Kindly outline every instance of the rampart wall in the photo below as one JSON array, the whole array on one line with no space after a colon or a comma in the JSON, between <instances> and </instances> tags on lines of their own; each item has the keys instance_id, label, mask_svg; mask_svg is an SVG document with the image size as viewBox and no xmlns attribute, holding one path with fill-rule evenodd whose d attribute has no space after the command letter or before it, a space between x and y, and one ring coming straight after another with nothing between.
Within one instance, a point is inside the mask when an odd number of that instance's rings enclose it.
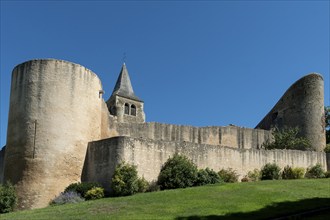
<instances>
[{"instance_id":1,"label":"rampart wall","mask_svg":"<svg viewBox=\"0 0 330 220\"><path fill-rule=\"evenodd\" d=\"M330 153L326 153L326 158L327 166L327 170L330 171Z\"/></svg>"},{"instance_id":2,"label":"rampart wall","mask_svg":"<svg viewBox=\"0 0 330 220\"><path fill-rule=\"evenodd\" d=\"M300 135L310 140L313 148L317 151L322 151L325 147L325 130L324 107L324 84L322 76L320 74L312 73L296 81L285 93L273 108L256 127L257 128L268 130L273 126L280 128L287 127L298 127L300 130Z\"/></svg>"},{"instance_id":3,"label":"rampart wall","mask_svg":"<svg viewBox=\"0 0 330 220\"><path fill-rule=\"evenodd\" d=\"M110 132L108 137L123 136L127 136L137 138L145 138L155 140L182 142L189 142L199 144L218 145L245 149L256 148L260 148L265 141L272 138L271 132L266 130L245 128L234 126L218 127L214 126L210 127L198 127L178 125L167 124L152 122L148 123L135 124L127 123L110 123Z\"/></svg>"},{"instance_id":4,"label":"rampart wall","mask_svg":"<svg viewBox=\"0 0 330 220\"><path fill-rule=\"evenodd\" d=\"M84 166L82 181L100 182L108 189L116 165L122 161L137 165L139 175L144 177L149 181L156 180L161 168L161 167L169 157L176 153L180 153L186 155L196 163L199 168L204 168L208 167L217 171L223 168L233 168L239 173L241 177L256 168L259 169L267 163L276 163L282 168L287 165L306 168L319 163L326 170L326 157L324 152L288 150L260 150L251 148L249 149L241 149L229 147L222 147L211 145L185 142L165 141L126 137L116 137L89 143Z\"/></svg>"}]
</instances>

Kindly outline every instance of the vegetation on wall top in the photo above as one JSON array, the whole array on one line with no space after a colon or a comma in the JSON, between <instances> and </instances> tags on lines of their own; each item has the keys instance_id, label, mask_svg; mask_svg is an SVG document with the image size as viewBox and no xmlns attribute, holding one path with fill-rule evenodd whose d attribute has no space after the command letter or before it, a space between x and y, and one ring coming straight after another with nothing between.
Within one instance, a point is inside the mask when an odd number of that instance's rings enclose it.
<instances>
[{"instance_id":1,"label":"vegetation on wall top","mask_svg":"<svg viewBox=\"0 0 330 220\"><path fill-rule=\"evenodd\" d=\"M301 137L298 136L299 132L299 128L286 128L280 129L276 127L272 130L272 132L274 139L271 143L271 141L267 141L262 145L265 149L269 150L274 149L281 149L300 150L310 150L312 146L310 142L307 138Z\"/></svg>"}]
</instances>

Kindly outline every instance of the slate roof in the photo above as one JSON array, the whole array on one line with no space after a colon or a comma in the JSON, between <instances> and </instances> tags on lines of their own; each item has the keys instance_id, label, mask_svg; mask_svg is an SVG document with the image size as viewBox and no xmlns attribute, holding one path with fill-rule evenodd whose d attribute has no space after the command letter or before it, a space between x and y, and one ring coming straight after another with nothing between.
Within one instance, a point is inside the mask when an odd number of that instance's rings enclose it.
<instances>
[{"instance_id":1,"label":"slate roof","mask_svg":"<svg viewBox=\"0 0 330 220\"><path fill-rule=\"evenodd\" d=\"M122 66L122 68L119 76L117 80L116 84L112 93L112 96L115 95L121 96L127 98L133 99L134 100L143 102L142 101L142 100L135 95L133 89L130 79L125 63Z\"/></svg>"}]
</instances>

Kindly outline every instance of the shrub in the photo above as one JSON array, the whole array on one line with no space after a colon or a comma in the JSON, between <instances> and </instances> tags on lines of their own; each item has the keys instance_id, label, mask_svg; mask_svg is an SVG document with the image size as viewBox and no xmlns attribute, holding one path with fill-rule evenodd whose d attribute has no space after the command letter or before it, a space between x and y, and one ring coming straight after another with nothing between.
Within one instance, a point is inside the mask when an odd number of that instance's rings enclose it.
<instances>
[{"instance_id":1,"label":"shrub","mask_svg":"<svg viewBox=\"0 0 330 220\"><path fill-rule=\"evenodd\" d=\"M279 166L274 163L273 164L267 163L261 170L261 180L270 180L279 179L280 175L280 170L281 170Z\"/></svg>"},{"instance_id":2,"label":"shrub","mask_svg":"<svg viewBox=\"0 0 330 220\"><path fill-rule=\"evenodd\" d=\"M137 170L136 166L127 164L124 162L118 165L115 170L114 174L112 178L112 187L115 196L125 196L132 195L138 192L139 192L139 186L138 179Z\"/></svg>"},{"instance_id":3,"label":"shrub","mask_svg":"<svg viewBox=\"0 0 330 220\"><path fill-rule=\"evenodd\" d=\"M68 192L71 191L75 192L79 194L84 198L85 198L85 194L94 187L101 187L99 183L85 182L79 183L73 183L71 184L67 187L66 188L64 192Z\"/></svg>"},{"instance_id":4,"label":"shrub","mask_svg":"<svg viewBox=\"0 0 330 220\"><path fill-rule=\"evenodd\" d=\"M330 171L326 171L325 174L325 178L330 178Z\"/></svg>"},{"instance_id":5,"label":"shrub","mask_svg":"<svg viewBox=\"0 0 330 220\"><path fill-rule=\"evenodd\" d=\"M184 188L193 186L197 179L197 175L198 171L196 165L190 160L185 156L177 154L176 154L172 156L174 157L168 159L162 167L160 173L158 177L158 184L162 190L167 189Z\"/></svg>"},{"instance_id":6,"label":"shrub","mask_svg":"<svg viewBox=\"0 0 330 220\"><path fill-rule=\"evenodd\" d=\"M326 153L330 153L330 143L326 144L326 147L324 149L325 154ZM330 132L329 131L329 133L330 133ZM329 134L329 136L330 136L330 135Z\"/></svg>"},{"instance_id":7,"label":"shrub","mask_svg":"<svg viewBox=\"0 0 330 220\"><path fill-rule=\"evenodd\" d=\"M297 168L292 168L293 174L294 179L301 179L303 178L305 173L305 169L300 167L295 167Z\"/></svg>"},{"instance_id":8,"label":"shrub","mask_svg":"<svg viewBox=\"0 0 330 220\"><path fill-rule=\"evenodd\" d=\"M143 176L142 178L138 178L137 182L138 186L138 192L144 193L145 192L149 189L149 185L148 180L147 182Z\"/></svg>"},{"instance_id":9,"label":"shrub","mask_svg":"<svg viewBox=\"0 0 330 220\"><path fill-rule=\"evenodd\" d=\"M218 173L218 174L223 181L226 182L231 183L238 182L238 178L239 176L236 172L236 171L231 168L227 168L229 169L221 169Z\"/></svg>"},{"instance_id":10,"label":"shrub","mask_svg":"<svg viewBox=\"0 0 330 220\"><path fill-rule=\"evenodd\" d=\"M287 166L285 167L284 168L284 169L282 173L282 179L299 179L303 178L305 170L303 169L305 168L298 168L300 167L294 168L289 167L291 166Z\"/></svg>"},{"instance_id":11,"label":"shrub","mask_svg":"<svg viewBox=\"0 0 330 220\"><path fill-rule=\"evenodd\" d=\"M320 164L316 164L316 165L311 167L307 169L305 176L307 178L324 178L325 176L325 172Z\"/></svg>"},{"instance_id":12,"label":"shrub","mask_svg":"<svg viewBox=\"0 0 330 220\"><path fill-rule=\"evenodd\" d=\"M152 181L151 183L150 181L148 188L146 192L149 192L160 191L160 187L157 183L157 181Z\"/></svg>"},{"instance_id":13,"label":"shrub","mask_svg":"<svg viewBox=\"0 0 330 220\"><path fill-rule=\"evenodd\" d=\"M274 138L273 142L266 141L262 146L266 149L270 150L273 149L287 149L304 150L308 150L312 148L311 144L309 140L303 137L298 137L299 133L299 129L297 128L284 128L282 129L274 128L272 132Z\"/></svg>"},{"instance_id":14,"label":"shrub","mask_svg":"<svg viewBox=\"0 0 330 220\"><path fill-rule=\"evenodd\" d=\"M74 191L66 191L68 192L63 192L53 200L52 199L51 205L58 205L70 203L76 203L81 202L86 200L78 193Z\"/></svg>"},{"instance_id":15,"label":"shrub","mask_svg":"<svg viewBox=\"0 0 330 220\"><path fill-rule=\"evenodd\" d=\"M197 174L197 179L195 183L196 186L206 185L207 184L211 184L220 183L221 181L221 179L218 173L209 168L205 168L207 169L200 169Z\"/></svg>"},{"instance_id":16,"label":"shrub","mask_svg":"<svg viewBox=\"0 0 330 220\"><path fill-rule=\"evenodd\" d=\"M9 182L8 182L4 184L0 184L0 213L5 213L13 211L17 203L17 198L14 186Z\"/></svg>"},{"instance_id":17,"label":"shrub","mask_svg":"<svg viewBox=\"0 0 330 220\"><path fill-rule=\"evenodd\" d=\"M92 200L99 199L104 197L104 189L101 187L93 187L93 188L87 191L85 195L85 199L88 200Z\"/></svg>"},{"instance_id":18,"label":"shrub","mask_svg":"<svg viewBox=\"0 0 330 220\"><path fill-rule=\"evenodd\" d=\"M257 169L252 170L254 171L249 171L247 175L248 178L252 181L259 181L261 178L261 171Z\"/></svg>"},{"instance_id":19,"label":"shrub","mask_svg":"<svg viewBox=\"0 0 330 220\"><path fill-rule=\"evenodd\" d=\"M197 174L197 178L195 184L196 186L200 186L204 185L209 184L208 173L204 170L206 169L202 169L198 170Z\"/></svg>"},{"instance_id":20,"label":"shrub","mask_svg":"<svg viewBox=\"0 0 330 220\"><path fill-rule=\"evenodd\" d=\"M241 180L241 182L250 182L251 180L246 174Z\"/></svg>"},{"instance_id":21,"label":"shrub","mask_svg":"<svg viewBox=\"0 0 330 220\"><path fill-rule=\"evenodd\" d=\"M294 179L293 169L289 166L287 166L289 165L285 166L282 172L282 179Z\"/></svg>"},{"instance_id":22,"label":"shrub","mask_svg":"<svg viewBox=\"0 0 330 220\"><path fill-rule=\"evenodd\" d=\"M214 184L218 183L223 182L221 178L218 173L211 169L207 168L205 170L208 174L209 179L210 183L210 184Z\"/></svg>"}]
</instances>

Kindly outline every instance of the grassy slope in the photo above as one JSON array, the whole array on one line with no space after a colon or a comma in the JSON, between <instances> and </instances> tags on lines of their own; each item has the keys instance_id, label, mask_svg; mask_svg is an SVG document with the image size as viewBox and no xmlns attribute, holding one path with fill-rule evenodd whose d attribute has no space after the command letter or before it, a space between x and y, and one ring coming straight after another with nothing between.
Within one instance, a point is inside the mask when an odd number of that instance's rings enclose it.
<instances>
[{"instance_id":1,"label":"grassy slope","mask_svg":"<svg viewBox=\"0 0 330 220\"><path fill-rule=\"evenodd\" d=\"M0 219L111 219L197 219L201 218L208 219L213 219L222 216L222 219L234 219L251 218L255 219L266 218L302 211L319 207L330 206L330 179L325 179L311 180L305 179L303 180L291 180L267 181L247 183L239 183L220 185L211 185L207 186L140 194L127 197L109 198L85 202L78 204L72 204L50 207L29 211L25 211L17 212L1 215Z\"/></svg>"}]
</instances>

